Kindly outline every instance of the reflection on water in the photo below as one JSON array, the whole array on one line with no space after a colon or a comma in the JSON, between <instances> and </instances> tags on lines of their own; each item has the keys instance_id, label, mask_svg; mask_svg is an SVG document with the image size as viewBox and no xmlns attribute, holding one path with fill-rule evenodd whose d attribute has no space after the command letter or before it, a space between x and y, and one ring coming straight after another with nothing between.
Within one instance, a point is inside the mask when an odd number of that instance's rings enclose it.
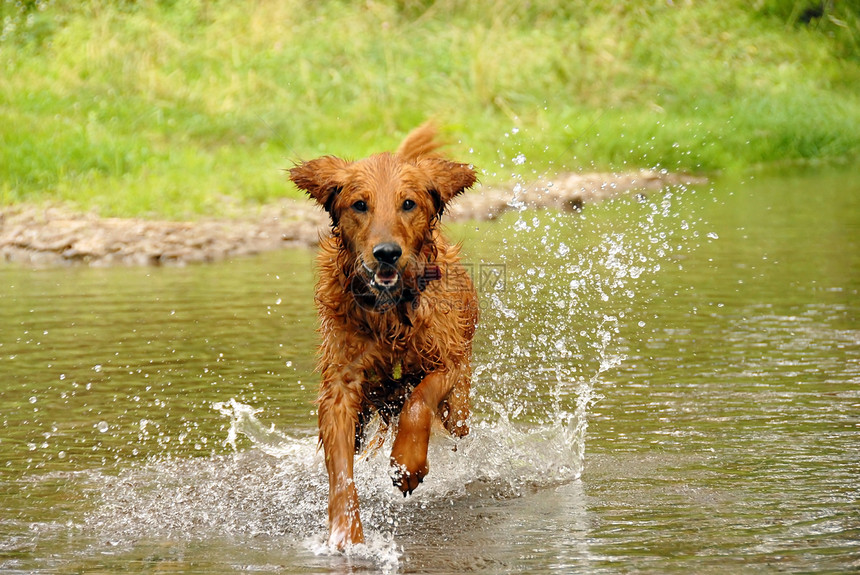
<instances>
[{"instance_id":1,"label":"reflection on water","mask_svg":"<svg viewBox=\"0 0 860 575\"><path fill-rule=\"evenodd\" d=\"M430 475L414 496L405 499L390 485L385 449L356 466L369 545L343 557L324 548L327 481L316 441L312 252L296 251L189 269L40 270L0 267L0 569L5 572L144 571L378 572L605 572L848 571L860 567L860 303L860 183L849 171L720 183L711 190L674 190L651 198L594 206L582 214L512 213L498 222L452 228L478 275L483 314L475 352L476 423L467 439L433 438Z\"/></svg>"}]
</instances>

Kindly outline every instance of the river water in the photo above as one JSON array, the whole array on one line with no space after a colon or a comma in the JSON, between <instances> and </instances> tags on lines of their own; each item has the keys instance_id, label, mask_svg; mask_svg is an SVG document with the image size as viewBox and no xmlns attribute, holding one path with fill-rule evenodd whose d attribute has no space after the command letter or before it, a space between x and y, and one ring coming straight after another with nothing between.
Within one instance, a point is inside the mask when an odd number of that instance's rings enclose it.
<instances>
[{"instance_id":1,"label":"river water","mask_svg":"<svg viewBox=\"0 0 860 575\"><path fill-rule=\"evenodd\" d=\"M608 573L847 572L860 568L860 182L856 167L757 175L587 207L583 213L511 212L497 221L450 226L449 235L460 240L480 293L483 320L476 339L473 434L456 444L444 436L432 439L430 475L412 497L403 499L388 480L386 451L366 454L356 466L368 543L341 555L324 547L327 484L315 437L313 252L287 251L207 266L116 269L29 269L0 265L0 571L5 573L232 572Z\"/></svg>"}]
</instances>

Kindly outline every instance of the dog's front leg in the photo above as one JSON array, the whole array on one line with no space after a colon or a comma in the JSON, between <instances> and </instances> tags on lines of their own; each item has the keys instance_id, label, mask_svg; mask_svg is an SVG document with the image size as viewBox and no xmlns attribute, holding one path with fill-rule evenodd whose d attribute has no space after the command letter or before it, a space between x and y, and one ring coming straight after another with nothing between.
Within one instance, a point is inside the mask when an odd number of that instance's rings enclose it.
<instances>
[{"instance_id":1,"label":"dog's front leg","mask_svg":"<svg viewBox=\"0 0 860 575\"><path fill-rule=\"evenodd\" d=\"M364 537L359 512L359 503L357 490L353 478L353 471L356 428L360 403L360 381L348 374L341 373L334 376L323 378L319 400L319 417L320 439L324 449L326 466L329 483L329 544L341 550L347 545L364 542Z\"/></svg>"},{"instance_id":2,"label":"dog's front leg","mask_svg":"<svg viewBox=\"0 0 860 575\"><path fill-rule=\"evenodd\" d=\"M458 375L456 371L436 371L427 375L413 391L401 411L397 434L392 448L391 459L394 475L394 483L405 495L412 492L428 473L427 451L433 419L442 400L449 394Z\"/></svg>"}]
</instances>

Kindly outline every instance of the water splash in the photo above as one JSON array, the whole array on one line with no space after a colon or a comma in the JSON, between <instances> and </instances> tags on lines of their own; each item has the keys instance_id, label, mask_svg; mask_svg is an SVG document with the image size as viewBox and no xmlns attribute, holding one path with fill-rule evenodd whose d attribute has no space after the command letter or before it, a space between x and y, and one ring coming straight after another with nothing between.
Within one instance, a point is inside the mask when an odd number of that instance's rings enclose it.
<instances>
[{"instance_id":1,"label":"water splash","mask_svg":"<svg viewBox=\"0 0 860 575\"><path fill-rule=\"evenodd\" d=\"M153 458L142 466L124 469L116 476L100 473L92 479L98 486L99 504L84 521L111 548L136 545L140 540L210 540L228 538L235 540L271 538L314 555L341 556L325 545L328 483L316 436L295 437L261 421L255 407L232 400L213 404L213 408L231 421L224 443L235 447L235 453L205 458ZM351 548L346 555L352 560L370 562L377 570L396 571L400 555L397 538L425 523L427 515L438 517L455 509L489 499L506 499L575 480L581 471L576 458L575 426L563 421L546 426L524 426L503 418L495 421L478 421L467 438L456 440L443 434L433 435L430 446L431 472L416 493L405 500L390 480L388 466L392 437L387 437L382 448L357 461L355 477L362 502L361 512L368 543Z\"/></svg>"},{"instance_id":2,"label":"water splash","mask_svg":"<svg viewBox=\"0 0 860 575\"><path fill-rule=\"evenodd\" d=\"M239 452L238 441L240 434L248 438L256 448L267 454L279 458L303 456L307 446L304 441L297 440L279 431L272 425L267 428L256 416L261 410L239 402L232 398L227 402L216 402L211 406L222 415L230 418L231 422L223 445L232 447L234 452Z\"/></svg>"},{"instance_id":3,"label":"water splash","mask_svg":"<svg viewBox=\"0 0 860 575\"><path fill-rule=\"evenodd\" d=\"M402 553L394 540L393 535L389 534L383 534L371 531L367 533L365 543L348 546L344 552L336 552L327 544L327 533L321 533L307 539L301 544L304 548L318 557L324 557L341 554L353 567L355 562L366 563L369 571L380 572L384 574L395 573L399 570ZM353 572L351 568L348 572Z\"/></svg>"},{"instance_id":4,"label":"water splash","mask_svg":"<svg viewBox=\"0 0 860 575\"><path fill-rule=\"evenodd\" d=\"M474 363L474 417L470 434L459 441L444 435L433 436L430 447L430 474L413 496L404 499L391 483L388 466L391 440L357 463L355 477L362 502L362 518L369 543L350 549L349 558L391 572L398 568L401 552L396 542L428 516L446 517L457 509L491 499L504 499L576 481L583 472L589 414L611 372L623 362L625 330L640 303L639 290L682 249L684 238L673 236L678 229L694 235L689 222L677 221L676 190L665 190L649 201L630 200L626 208L606 219L588 214L525 211L518 186L510 200L517 213L497 254L483 248L507 269L504 290L481 294L486 303ZM98 477L100 503L86 520L113 545L145 539L176 538L273 538L315 556L336 556L325 544L328 482L313 429L302 435L287 433L259 419L261 410L233 399L213 404L213 408L230 422L223 442L233 453L205 458L155 458L141 466Z\"/></svg>"},{"instance_id":5,"label":"water splash","mask_svg":"<svg viewBox=\"0 0 860 575\"><path fill-rule=\"evenodd\" d=\"M474 381L476 404L485 417L521 422L543 428L561 426L575 449L564 454L572 468L582 471L590 407L602 397L598 391L625 358L626 341L642 338L646 321L630 322L648 302L641 292L653 292L654 277L689 247L690 239L697 237L694 223L680 218L679 201L687 190L682 186L667 188L649 197L633 196L578 213L546 211L526 211L518 199L522 191L518 184L511 203L519 209L495 257L505 265L507 290L482 295L488 304L482 316L482 327L490 344L478 350Z\"/></svg>"}]
</instances>

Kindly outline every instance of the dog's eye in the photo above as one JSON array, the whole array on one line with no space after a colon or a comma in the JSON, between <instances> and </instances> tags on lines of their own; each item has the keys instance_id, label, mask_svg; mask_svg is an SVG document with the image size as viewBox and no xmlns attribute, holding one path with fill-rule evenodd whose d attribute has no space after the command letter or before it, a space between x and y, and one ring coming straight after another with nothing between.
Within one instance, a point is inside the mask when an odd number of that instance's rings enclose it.
<instances>
[{"instance_id":1,"label":"dog's eye","mask_svg":"<svg viewBox=\"0 0 860 575\"><path fill-rule=\"evenodd\" d=\"M416 202L410 199L405 199L402 205L402 209L407 212L413 210L416 206Z\"/></svg>"},{"instance_id":2,"label":"dog's eye","mask_svg":"<svg viewBox=\"0 0 860 575\"><path fill-rule=\"evenodd\" d=\"M368 211L368 207L366 202L362 200L358 200L352 204L352 209L358 212L363 213Z\"/></svg>"}]
</instances>

